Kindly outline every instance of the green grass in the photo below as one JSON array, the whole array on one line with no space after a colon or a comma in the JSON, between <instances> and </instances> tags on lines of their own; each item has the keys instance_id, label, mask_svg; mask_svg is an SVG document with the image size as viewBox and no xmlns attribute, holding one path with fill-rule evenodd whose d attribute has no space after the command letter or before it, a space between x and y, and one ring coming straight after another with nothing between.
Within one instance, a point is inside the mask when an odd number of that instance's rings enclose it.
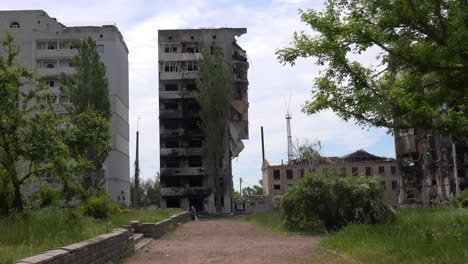
<instances>
[{"instance_id":1,"label":"green grass","mask_svg":"<svg viewBox=\"0 0 468 264\"><path fill-rule=\"evenodd\" d=\"M366 263L468 263L468 209L438 208L440 209L402 209L397 212L396 221L390 224L374 225L365 225L353 224L346 227L342 230L322 241L323 246L346 255L359 262Z\"/></svg>"},{"instance_id":2,"label":"green grass","mask_svg":"<svg viewBox=\"0 0 468 264\"><path fill-rule=\"evenodd\" d=\"M0 218L0 264L6 264L25 257L33 255L61 246L67 245L99 235L110 232L113 228L128 224L132 220L139 220L142 222L157 222L179 212L178 210L149 211L137 210L132 210L126 213L118 213L114 215L109 219L105 221L100 221L90 217L86 217L74 211L56 208L46 208L39 210L26 212L8 217Z\"/></svg>"},{"instance_id":3,"label":"green grass","mask_svg":"<svg viewBox=\"0 0 468 264\"><path fill-rule=\"evenodd\" d=\"M280 212L273 212L256 213L252 215L246 216L243 220L248 222L252 222L260 226L270 232L277 233L283 233L290 234L295 233L285 227L283 221L282 221Z\"/></svg>"}]
</instances>

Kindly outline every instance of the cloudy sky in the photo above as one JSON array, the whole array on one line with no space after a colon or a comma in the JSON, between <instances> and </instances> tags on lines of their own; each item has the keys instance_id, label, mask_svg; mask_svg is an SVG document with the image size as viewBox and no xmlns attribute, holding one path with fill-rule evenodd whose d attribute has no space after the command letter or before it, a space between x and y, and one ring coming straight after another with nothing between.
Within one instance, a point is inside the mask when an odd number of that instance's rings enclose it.
<instances>
[{"instance_id":1,"label":"cloudy sky","mask_svg":"<svg viewBox=\"0 0 468 264\"><path fill-rule=\"evenodd\" d=\"M249 98L250 140L245 141L245 149L233 163L234 186L238 188L239 176L248 185L256 184L261 177L261 155L260 126L264 127L266 156L270 164L278 164L287 159L287 146L285 112L285 106L289 101L292 115L292 133L294 138L318 139L322 141L322 154L340 156L362 148L374 154L394 157L394 149L392 137L386 134L386 129L363 129L352 123L343 122L330 111L308 116L299 110L309 96L313 81L320 69L314 66L313 59L301 60L293 67L279 65L274 54L275 50L288 45L295 30L307 30L306 26L299 20L298 9L322 9L322 0L258 0L254 1L242 0L233 1L181 0L164 1L154 0L82 0L78 1L48 0L0 1L0 10L19 9L43 9L52 17L67 25L105 23L116 23L122 33L129 48L130 90L131 164L134 160L136 120L140 117L140 155L141 173L144 178L152 177L159 169L159 164L157 52L157 29L168 29L210 27L247 27L247 34L238 38L238 42L247 52L250 63L249 76ZM367 63L372 63L374 55L368 54L360 59Z\"/></svg>"}]
</instances>

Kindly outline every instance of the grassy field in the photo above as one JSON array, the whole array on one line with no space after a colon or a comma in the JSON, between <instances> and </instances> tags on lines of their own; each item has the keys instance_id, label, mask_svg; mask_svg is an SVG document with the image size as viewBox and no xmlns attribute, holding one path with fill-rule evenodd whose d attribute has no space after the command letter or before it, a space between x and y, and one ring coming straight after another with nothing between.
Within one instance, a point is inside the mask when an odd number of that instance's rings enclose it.
<instances>
[{"instance_id":1,"label":"grassy field","mask_svg":"<svg viewBox=\"0 0 468 264\"><path fill-rule=\"evenodd\" d=\"M99 221L89 217L84 216L75 212L57 208L46 208L39 210L25 213L4 218L0 218L0 264L6 264L18 259L33 255L47 250L81 241L101 234L110 232L113 228L127 224L132 220L139 220L142 222L157 222L179 212L178 210L150 211L145 211L141 210L115 214L112 218L105 221Z\"/></svg>"},{"instance_id":2,"label":"grassy field","mask_svg":"<svg viewBox=\"0 0 468 264\"><path fill-rule=\"evenodd\" d=\"M362 263L468 263L468 209L458 209L442 208L440 209L402 209L397 212L397 217L395 223L380 225L350 225L321 242L324 247L334 250Z\"/></svg>"}]
</instances>

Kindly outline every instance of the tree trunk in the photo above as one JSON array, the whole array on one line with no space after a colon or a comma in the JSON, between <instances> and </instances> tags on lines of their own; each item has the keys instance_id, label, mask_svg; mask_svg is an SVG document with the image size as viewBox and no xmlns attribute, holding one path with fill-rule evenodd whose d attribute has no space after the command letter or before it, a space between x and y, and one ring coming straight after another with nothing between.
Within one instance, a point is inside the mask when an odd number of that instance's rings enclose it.
<instances>
[{"instance_id":1,"label":"tree trunk","mask_svg":"<svg viewBox=\"0 0 468 264\"><path fill-rule=\"evenodd\" d=\"M23 211L24 208L23 203L21 190L21 186L16 177L13 177L14 196L13 203L14 208L19 212Z\"/></svg>"}]
</instances>

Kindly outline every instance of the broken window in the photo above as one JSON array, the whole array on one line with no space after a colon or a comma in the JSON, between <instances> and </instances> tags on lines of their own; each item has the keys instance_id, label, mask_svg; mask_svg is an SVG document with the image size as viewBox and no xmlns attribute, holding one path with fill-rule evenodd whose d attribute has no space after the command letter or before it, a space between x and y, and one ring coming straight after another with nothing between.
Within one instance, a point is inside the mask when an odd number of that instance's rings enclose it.
<instances>
[{"instance_id":1,"label":"broken window","mask_svg":"<svg viewBox=\"0 0 468 264\"><path fill-rule=\"evenodd\" d=\"M162 127L165 129L178 129L179 127L178 121L176 120L164 120L162 123Z\"/></svg>"},{"instance_id":2,"label":"broken window","mask_svg":"<svg viewBox=\"0 0 468 264\"><path fill-rule=\"evenodd\" d=\"M169 176L164 177L165 186L168 187L183 187L182 181L182 177L178 176L171 175Z\"/></svg>"},{"instance_id":3,"label":"broken window","mask_svg":"<svg viewBox=\"0 0 468 264\"><path fill-rule=\"evenodd\" d=\"M392 181L392 190L397 190L398 189L398 185L397 181Z\"/></svg>"},{"instance_id":4,"label":"broken window","mask_svg":"<svg viewBox=\"0 0 468 264\"><path fill-rule=\"evenodd\" d=\"M188 61L187 64L186 70L190 72L194 71L198 71L198 65L196 61Z\"/></svg>"},{"instance_id":5,"label":"broken window","mask_svg":"<svg viewBox=\"0 0 468 264\"><path fill-rule=\"evenodd\" d=\"M304 177L304 169L300 169L299 171L299 175L300 177Z\"/></svg>"},{"instance_id":6,"label":"broken window","mask_svg":"<svg viewBox=\"0 0 468 264\"><path fill-rule=\"evenodd\" d=\"M275 184L274 187L275 190L280 190L281 189L281 185L277 184Z\"/></svg>"},{"instance_id":7,"label":"broken window","mask_svg":"<svg viewBox=\"0 0 468 264\"><path fill-rule=\"evenodd\" d=\"M167 61L165 62L164 63L164 72L178 72L180 67L179 64L181 63L172 61Z\"/></svg>"},{"instance_id":8,"label":"broken window","mask_svg":"<svg viewBox=\"0 0 468 264\"><path fill-rule=\"evenodd\" d=\"M187 53L199 53L198 47L187 47L186 50Z\"/></svg>"},{"instance_id":9,"label":"broken window","mask_svg":"<svg viewBox=\"0 0 468 264\"><path fill-rule=\"evenodd\" d=\"M201 157L193 157L188 159L188 163L189 167L202 167L202 161Z\"/></svg>"},{"instance_id":10,"label":"broken window","mask_svg":"<svg viewBox=\"0 0 468 264\"><path fill-rule=\"evenodd\" d=\"M286 174L287 179L293 179L293 171L292 170L288 170L287 169Z\"/></svg>"},{"instance_id":11,"label":"broken window","mask_svg":"<svg viewBox=\"0 0 468 264\"><path fill-rule=\"evenodd\" d=\"M180 208L180 198L166 198L166 204L167 208Z\"/></svg>"},{"instance_id":12,"label":"broken window","mask_svg":"<svg viewBox=\"0 0 468 264\"><path fill-rule=\"evenodd\" d=\"M165 103L164 104L164 109L167 110L178 110L178 103L176 102L167 102Z\"/></svg>"},{"instance_id":13,"label":"broken window","mask_svg":"<svg viewBox=\"0 0 468 264\"><path fill-rule=\"evenodd\" d=\"M273 176L275 180L280 180L280 170L274 170L273 172Z\"/></svg>"},{"instance_id":14,"label":"broken window","mask_svg":"<svg viewBox=\"0 0 468 264\"><path fill-rule=\"evenodd\" d=\"M358 167L352 167L352 174L353 176L357 176L358 174Z\"/></svg>"},{"instance_id":15,"label":"broken window","mask_svg":"<svg viewBox=\"0 0 468 264\"><path fill-rule=\"evenodd\" d=\"M391 174L394 175L396 174L396 166L391 166Z\"/></svg>"},{"instance_id":16,"label":"broken window","mask_svg":"<svg viewBox=\"0 0 468 264\"><path fill-rule=\"evenodd\" d=\"M165 91L178 91L178 85L176 84L165 84L164 89L165 87Z\"/></svg>"},{"instance_id":17,"label":"broken window","mask_svg":"<svg viewBox=\"0 0 468 264\"><path fill-rule=\"evenodd\" d=\"M192 187L202 187L203 185L203 180L202 176L190 176L189 179L189 186Z\"/></svg>"},{"instance_id":18,"label":"broken window","mask_svg":"<svg viewBox=\"0 0 468 264\"><path fill-rule=\"evenodd\" d=\"M179 166L179 162L176 160L166 160L165 163L165 168L178 168Z\"/></svg>"},{"instance_id":19,"label":"broken window","mask_svg":"<svg viewBox=\"0 0 468 264\"><path fill-rule=\"evenodd\" d=\"M178 51L178 50L177 46L176 46L172 44L167 44L165 45L164 46L164 53L177 53Z\"/></svg>"},{"instance_id":20,"label":"broken window","mask_svg":"<svg viewBox=\"0 0 468 264\"><path fill-rule=\"evenodd\" d=\"M202 146L202 141L200 140L190 140L188 143L188 147L191 148L201 148Z\"/></svg>"},{"instance_id":21,"label":"broken window","mask_svg":"<svg viewBox=\"0 0 468 264\"><path fill-rule=\"evenodd\" d=\"M46 85L52 88L53 87L55 87L55 80L47 80L46 83Z\"/></svg>"},{"instance_id":22,"label":"broken window","mask_svg":"<svg viewBox=\"0 0 468 264\"><path fill-rule=\"evenodd\" d=\"M381 184L383 190L386 190L386 182L384 181L382 181Z\"/></svg>"},{"instance_id":23,"label":"broken window","mask_svg":"<svg viewBox=\"0 0 468 264\"><path fill-rule=\"evenodd\" d=\"M179 141L177 140L168 140L166 141L165 142L165 147L168 148L179 148Z\"/></svg>"},{"instance_id":24,"label":"broken window","mask_svg":"<svg viewBox=\"0 0 468 264\"><path fill-rule=\"evenodd\" d=\"M385 167L383 166L379 166L379 175L384 175L385 173Z\"/></svg>"},{"instance_id":25,"label":"broken window","mask_svg":"<svg viewBox=\"0 0 468 264\"><path fill-rule=\"evenodd\" d=\"M186 86L186 90L189 91L193 91L197 90L196 84L194 83L190 84L187 84Z\"/></svg>"},{"instance_id":26,"label":"broken window","mask_svg":"<svg viewBox=\"0 0 468 264\"><path fill-rule=\"evenodd\" d=\"M365 175L367 176L371 176L371 167L365 167Z\"/></svg>"}]
</instances>

